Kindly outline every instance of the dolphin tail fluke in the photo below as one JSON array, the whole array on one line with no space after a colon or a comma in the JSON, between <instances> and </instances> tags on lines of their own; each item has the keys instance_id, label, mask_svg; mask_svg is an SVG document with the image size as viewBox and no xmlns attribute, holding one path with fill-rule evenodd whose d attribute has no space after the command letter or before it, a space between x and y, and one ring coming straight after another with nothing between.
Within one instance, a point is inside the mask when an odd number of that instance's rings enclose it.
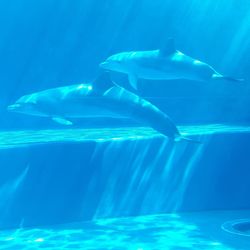
<instances>
[{"instance_id":1,"label":"dolphin tail fluke","mask_svg":"<svg viewBox=\"0 0 250 250\"><path fill-rule=\"evenodd\" d=\"M212 79L219 80L225 80L235 82L243 82L244 80L245 79L241 79L228 76L224 76L219 74L213 74Z\"/></svg>"},{"instance_id":2,"label":"dolphin tail fluke","mask_svg":"<svg viewBox=\"0 0 250 250\"><path fill-rule=\"evenodd\" d=\"M190 138L184 137L185 136L180 136L176 138L175 137L175 142L184 141L185 141L197 144L202 144L202 142L201 141Z\"/></svg>"}]
</instances>

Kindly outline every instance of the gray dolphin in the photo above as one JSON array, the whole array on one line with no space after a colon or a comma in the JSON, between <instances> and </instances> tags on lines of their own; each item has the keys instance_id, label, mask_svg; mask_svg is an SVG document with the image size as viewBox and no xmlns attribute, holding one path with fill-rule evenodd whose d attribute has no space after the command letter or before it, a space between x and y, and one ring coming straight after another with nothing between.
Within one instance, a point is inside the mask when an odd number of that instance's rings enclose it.
<instances>
[{"instance_id":1,"label":"gray dolphin","mask_svg":"<svg viewBox=\"0 0 250 250\"><path fill-rule=\"evenodd\" d=\"M208 81L212 79L223 79L231 81L242 81L242 79L236 79L228 76L224 76L216 71L215 69L206 63L200 61L184 54L176 49L174 43L174 39L168 39L165 47L159 50L145 51L140 51L124 52L113 55L108 58L102 63L99 65L104 69L128 74L130 84L135 89L137 89L137 84L138 78L156 80L184 79L200 81Z\"/></svg>"},{"instance_id":2,"label":"gray dolphin","mask_svg":"<svg viewBox=\"0 0 250 250\"><path fill-rule=\"evenodd\" d=\"M187 140L192 140L187 138L182 137L176 126L167 115L152 104L135 94L128 91L123 88L116 85L110 80L108 73L104 73L91 84L85 84L73 85L49 89L23 96L16 101L15 104L9 106L7 110L31 115L48 117L61 124L68 125L73 125L69 118L96 117L122 117L131 118L153 128L171 139L177 141L182 139Z\"/></svg>"}]
</instances>

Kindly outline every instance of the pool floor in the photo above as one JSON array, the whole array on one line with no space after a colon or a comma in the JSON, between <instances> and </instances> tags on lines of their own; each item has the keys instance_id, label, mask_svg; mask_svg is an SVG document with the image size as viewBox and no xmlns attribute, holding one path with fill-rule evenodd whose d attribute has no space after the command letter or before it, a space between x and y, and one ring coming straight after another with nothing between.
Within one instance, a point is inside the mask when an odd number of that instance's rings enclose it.
<instances>
[{"instance_id":1,"label":"pool floor","mask_svg":"<svg viewBox=\"0 0 250 250\"><path fill-rule=\"evenodd\" d=\"M195 250L250 250L250 238L246 236L236 235L227 232L222 229L222 224L226 221L239 219L250 218L250 211L244 210L242 211L225 211L176 214L161 214L122 218L100 219L89 222L80 222L62 225L57 225L39 228L31 228L11 230L2 230L0 233L0 249L44 249L48 250L59 249L69 249L100 250L108 249L119 250L186 250L190 249Z\"/></svg>"}]
</instances>

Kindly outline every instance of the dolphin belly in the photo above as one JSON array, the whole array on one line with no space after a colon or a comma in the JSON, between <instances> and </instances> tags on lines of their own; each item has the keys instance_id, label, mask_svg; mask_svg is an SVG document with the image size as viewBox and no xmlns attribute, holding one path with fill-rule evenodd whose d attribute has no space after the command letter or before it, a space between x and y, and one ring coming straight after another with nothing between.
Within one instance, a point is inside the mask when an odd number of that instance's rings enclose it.
<instances>
[{"instance_id":1,"label":"dolphin belly","mask_svg":"<svg viewBox=\"0 0 250 250\"><path fill-rule=\"evenodd\" d=\"M103 117L120 118L124 118L126 117L115 112L113 112L109 110L98 107L88 107L88 110L69 110L61 112L62 116L64 116L70 118L90 118Z\"/></svg>"},{"instance_id":2,"label":"dolphin belly","mask_svg":"<svg viewBox=\"0 0 250 250\"><path fill-rule=\"evenodd\" d=\"M143 69L137 72L138 73L137 77L142 79L157 80L168 80L184 78L182 77L184 76L177 71L167 71L152 69L148 68L150 69Z\"/></svg>"},{"instance_id":3,"label":"dolphin belly","mask_svg":"<svg viewBox=\"0 0 250 250\"><path fill-rule=\"evenodd\" d=\"M194 64L193 66L193 59L182 54L181 53L181 58L179 58L179 53L176 53L178 57L174 55L170 57L164 58L159 57L149 58L143 59L133 64L130 71L134 73L138 78L154 80L164 80L185 79L192 79L196 78L196 69Z\"/></svg>"},{"instance_id":4,"label":"dolphin belly","mask_svg":"<svg viewBox=\"0 0 250 250\"><path fill-rule=\"evenodd\" d=\"M64 101L54 104L57 106L56 110L58 111L53 115L58 115L69 118L84 118L88 117L89 118L94 117L92 118L101 117L123 118L125 117L125 116L121 114L116 110L112 110L109 106L111 105L102 97L97 98L95 97L87 97L77 101L73 100L70 100Z\"/></svg>"}]
</instances>

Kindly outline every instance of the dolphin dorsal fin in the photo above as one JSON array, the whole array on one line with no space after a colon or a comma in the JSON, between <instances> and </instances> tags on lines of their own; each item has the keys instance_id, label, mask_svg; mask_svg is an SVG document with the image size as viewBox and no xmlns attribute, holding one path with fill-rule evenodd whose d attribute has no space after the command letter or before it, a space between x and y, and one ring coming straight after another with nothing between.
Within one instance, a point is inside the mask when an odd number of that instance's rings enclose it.
<instances>
[{"instance_id":1,"label":"dolphin dorsal fin","mask_svg":"<svg viewBox=\"0 0 250 250\"><path fill-rule=\"evenodd\" d=\"M175 43L173 38L168 38L165 44L160 50L160 55L163 56L168 56L176 52Z\"/></svg>"}]
</instances>

